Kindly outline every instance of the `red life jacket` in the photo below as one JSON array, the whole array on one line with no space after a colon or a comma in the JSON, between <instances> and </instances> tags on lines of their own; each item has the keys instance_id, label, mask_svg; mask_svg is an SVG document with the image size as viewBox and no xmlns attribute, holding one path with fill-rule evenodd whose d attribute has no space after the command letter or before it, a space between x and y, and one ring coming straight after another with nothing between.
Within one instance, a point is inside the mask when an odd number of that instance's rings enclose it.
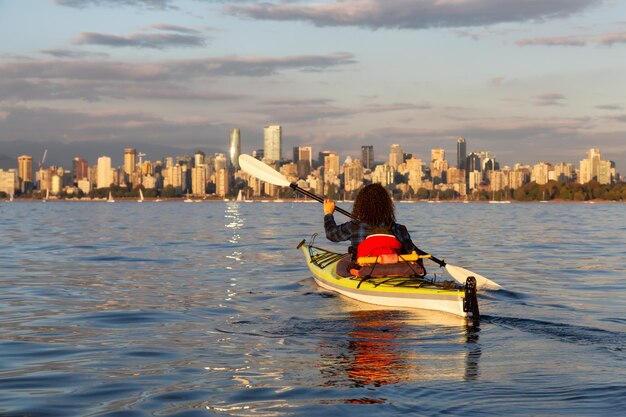
<instances>
[{"instance_id":1,"label":"red life jacket","mask_svg":"<svg viewBox=\"0 0 626 417\"><path fill-rule=\"evenodd\" d=\"M363 257L375 257L383 255L389 255L393 254L396 255L401 253L402 245L400 241L392 234L384 233L377 233L370 235L362 242L357 246L357 259Z\"/></svg>"}]
</instances>

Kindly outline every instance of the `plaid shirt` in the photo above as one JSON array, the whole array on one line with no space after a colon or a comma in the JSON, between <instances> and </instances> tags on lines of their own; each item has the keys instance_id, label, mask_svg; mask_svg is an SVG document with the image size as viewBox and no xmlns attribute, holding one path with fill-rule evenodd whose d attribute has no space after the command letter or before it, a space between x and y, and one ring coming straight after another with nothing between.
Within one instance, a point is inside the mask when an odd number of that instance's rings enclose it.
<instances>
[{"instance_id":1,"label":"plaid shirt","mask_svg":"<svg viewBox=\"0 0 626 417\"><path fill-rule=\"evenodd\" d=\"M355 248L371 233L373 229L369 224L352 221L337 225L332 214L328 214L324 216L324 225L326 236L330 241L337 242L350 240L353 248ZM414 250L420 252L412 241L407 229L403 224L393 223L389 229L392 234L402 243L402 253L410 253Z\"/></svg>"}]
</instances>

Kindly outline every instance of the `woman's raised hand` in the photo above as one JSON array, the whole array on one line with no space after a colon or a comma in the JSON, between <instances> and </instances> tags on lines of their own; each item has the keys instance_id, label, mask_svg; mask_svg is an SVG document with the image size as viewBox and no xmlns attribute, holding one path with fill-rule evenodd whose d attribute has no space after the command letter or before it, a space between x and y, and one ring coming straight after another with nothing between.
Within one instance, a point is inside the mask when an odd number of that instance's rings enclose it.
<instances>
[{"instance_id":1,"label":"woman's raised hand","mask_svg":"<svg viewBox=\"0 0 626 417\"><path fill-rule=\"evenodd\" d=\"M327 199L325 200L324 201L324 213L325 215L329 214L333 214L335 210L335 203L332 201Z\"/></svg>"}]
</instances>

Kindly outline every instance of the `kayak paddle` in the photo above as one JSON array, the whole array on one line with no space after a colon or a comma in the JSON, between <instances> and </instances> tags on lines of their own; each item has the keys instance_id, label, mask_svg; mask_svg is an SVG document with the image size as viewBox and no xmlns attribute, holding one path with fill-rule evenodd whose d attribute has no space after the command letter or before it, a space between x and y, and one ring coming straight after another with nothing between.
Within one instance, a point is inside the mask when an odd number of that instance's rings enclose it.
<instances>
[{"instance_id":1,"label":"kayak paddle","mask_svg":"<svg viewBox=\"0 0 626 417\"><path fill-rule=\"evenodd\" d=\"M295 183L290 182L286 177L268 165L249 155L242 153L239 157L239 164L242 169L249 174L265 182L283 187L289 187L323 204L324 199L300 187ZM451 265L425 252L420 251L419 255L428 255L428 258L442 267L458 282L464 285L467 278L473 276L476 280L476 288L481 289L497 290L502 287L493 281L479 274L458 266ZM351 213L336 206L335 210L353 219L353 217Z\"/></svg>"}]
</instances>

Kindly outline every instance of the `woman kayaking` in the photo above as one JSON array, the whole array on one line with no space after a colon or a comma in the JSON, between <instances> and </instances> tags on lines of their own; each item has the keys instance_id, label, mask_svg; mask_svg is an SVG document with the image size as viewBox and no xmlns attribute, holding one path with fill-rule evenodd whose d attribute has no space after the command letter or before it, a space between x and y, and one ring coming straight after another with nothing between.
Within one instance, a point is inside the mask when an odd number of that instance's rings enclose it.
<instances>
[{"instance_id":1,"label":"woman kayaking","mask_svg":"<svg viewBox=\"0 0 626 417\"><path fill-rule=\"evenodd\" d=\"M409 254L414 251L418 252L418 248L412 241L407 229L404 225L396 223L394 205L387 191L381 184L376 183L365 186L357 196L352 211L352 219L359 219L337 225L334 219L335 203L330 200L324 200L324 225L326 236L332 242L351 241L350 252L353 256L348 256L341 261L337 268L338 275L347 276L353 275L357 257L364 256L377 256L390 253L403 254ZM420 274L424 272L420 264Z\"/></svg>"}]
</instances>

